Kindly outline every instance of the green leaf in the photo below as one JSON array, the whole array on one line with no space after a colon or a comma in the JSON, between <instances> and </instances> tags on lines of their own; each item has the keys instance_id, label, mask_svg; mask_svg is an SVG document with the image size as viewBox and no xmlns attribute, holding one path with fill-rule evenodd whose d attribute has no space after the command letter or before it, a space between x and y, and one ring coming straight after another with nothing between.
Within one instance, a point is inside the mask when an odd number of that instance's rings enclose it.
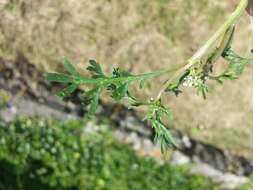
<instances>
[{"instance_id":1,"label":"green leaf","mask_svg":"<svg viewBox=\"0 0 253 190\"><path fill-rule=\"evenodd\" d=\"M79 85L78 84L74 84L74 83L70 85L65 88L56 95L61 98L62 98L62 99L71 95L71 93L72 93L77 89Z\"/></svg>"},{"instance_id":2,"label":"green leaf","mask_svg":"<svg viewBox=\"0 0 253 190\"><path fill-rule=\"evenodd\" d=\"M164 115L169 118L173 117L172 116L171 110L167 109L161 105L161 101L156 101L158 102L154 102L154 104L150 105L147 113L145 119L146 120L150 123L155 132L155 142L159 143L161 147L161 151L164 153L168 148L175 147L176 145L176 143L173 137L170 132L166 127L162 121L162 115Z\"/></svg>"},{"instance_id":3,"label":"green leaf","mask_svg":"<svg viewBox=\"0 0 253 190\"><path fill-rule=\"evenodd\" d=\"M227 72L233 72L235 76L241 75L244 70L249 63L253 60L251 60L247 58L242 57L237 54L231 49L227 49L223 54L223 56L228 62L229 60L229 66L227 70Z\"/></svg>"},{"instance_id":4,"label":"green leaf","mask_svg":"<svg viewBox=\"0 0 253 190\"><path fill-rule=\"evenodd\" d=\"M63 74L53 73L47 73L44 75L44 79L51 82L67 83L69 83L73 81L73 78L71 76Z\"/></svg>"},{"instance_id":5,"label":"green leaf","mask_svg":"<svg viewBox=\"0 0 253 190\"><path fill-rule=\"evenodd\" d=\"M173 137L170 132L161 121L160 119L152 119L148 121L150 122L152 127L155 131L155 139L154 139L156 143L160 144L162 153L165 153L169 148L176 147L176 143L174 138Z\"/></svg>"},{"instance_id":6,"label":"green leaf","mask_svg":"<svg viewBox=\"0 0 253 190\"><path fill-rule=\"evenodd\" d=\"M128 89L128 84L126 83L121 85L112 92L112 98L117 101L121 100L122 98L126 97Z\"/></svg>"},{"instance_id":7,"label":"green leaf","mask_svg":"<svg viewBox=\"0 0 253 190\"><path fill-rule=\"evenodd\" d=\"M125 71L122 71L118 68L114 68L112 75L114 78L125 77L132 76L129 72Z\"/></svg>"},{"instance_id":8,"label":"green leaf","mask_svg":"<svg viewBox=\"0 0 253 190\"><path fill-rule=\"evenodd\" d=\"M76 76L80 76L79 72L75 69L75 68L70 62L67 58L64 58L63 63L64 68L72 75Z\"/></svg>"},{"instance_id":9,"label":"green leaf","mask_svg":"<svg viewBox=\"0 0 253 190\"><path fill-rule=\"evenodd\" d=\"M169 149L167 148L172 148L173 146L176 147L176 143L175 140L169 130L161 123L160 122L159 131L161 132L158 132L157 137L158 143L160 143L161 147L162 154L163 153L164 153Z\"/></svg>"},{"instance_id":10,"label":"green leaf","mask_svg":"<svg viewBox=\"0 0 253 190\"><path fill-rule=\"evenodd\" d=\"M228 61L228 66L224 72L220 75L215 77L210 77L214 80L221 84L227 79L228 80L234 80L238 78L243 72L248 64L253 60L251 59L242 57L237 54L230 48L229 48L225 50L222 55L224 59Z\"/></svg>"},{"instance_id":11,"label":"green leaf","mask_svg":"<svg viewBox=\"0 0 253 190\"><path fill-rule=\"evenodd\" d=\"M166 90L164 91L167 92L172 92L177 96L179 96L180 92L181 94L182 92L179 88L180 82L178 81L179 82L169 84Z\"/></svg>"},{"instance_id":12,"label":"green leaf","mask_svg":"<svg viewBox=\"0 0 253 190\"><path fill-rule=\"evenodd\" d=\"M93 78L101 78L105 77L105 76L100 65L94 60L90 60L89 63L90 64L87 68L87 70L91 71L93 74Z\"/></svg>"},{"instance_id":13,"label":"green leaf","mask_svg":"<svg viewBox=\"0 0 253 190\"><path fill-rule=\"evenodd\" d=\"M160 107L160 112L165 116L169 118L167 119L173 119L173 115L171 110L167 108L162 107L162 110Z\"/></svg>"},{"instance_id":14,"label":"green leaf","mask_svg":"<svg viewBox=\"0 0 253 190\"><path fill-rule=\"evenodd\" d=\"M77 71L66 58L64 61L64 66L68 71L72 75L56 74L48 74L47 79L54 81L70 83L67 87L57 94L62 98L68 96L75 91L79 85L83 85L85 84L93 86L91 91L84 92L84 102L88 107L88 116L95 114L98 106L100 96L102 91L106 89L111 91L113 95L111 95L114 100L119 101L125 98L128 102L130 107L148 106L149 110L146 116L146 120L150 122L155 131L156 135L156 139L161 145L162 151L165 151L166 148L174 145L175 143L169 131L165 126L162 121L162 117L173 118L170 110L162 106L161 101L162 100L156 101L151 100L147 102L138 100L132 96L129 92L129 86L133 81L140 82L140 87L143 87L146 80L156 77L163 74L163 72L155 73L150 73L139 75L131 75L129 72L123 71L117 68L113 69L112 75L108 76L105 76L100 65L94 60L90 60L87 68L92 74L92 78L80 77L74 77L77 75Z\"/></svg>"},{"instance_id":15,"label":"green leaf","mask_svg":"<svg viewBox=\"0 0 253 190\"><path fill-rule=\"evenodd\" d=\"M85 101L88 106L89 104L89 109L88 114L89 116L94 115L97 109L98 104L100 95L102 90L101 88L96 88L94 89L93 89L85 93Z\"/></svg>"},{"instance_id":16,"label":"green leaf","mask_svg":"<svg viewBox=\"0 0 253 190\"><path fill-rule=\"evenodd\" d=\"M205 100L207 95L207 94L209 90L207 85L203 82L199 82L195 88L197 89L197 94L199 95L200 93Z\"/></svg>"}]
</instances>

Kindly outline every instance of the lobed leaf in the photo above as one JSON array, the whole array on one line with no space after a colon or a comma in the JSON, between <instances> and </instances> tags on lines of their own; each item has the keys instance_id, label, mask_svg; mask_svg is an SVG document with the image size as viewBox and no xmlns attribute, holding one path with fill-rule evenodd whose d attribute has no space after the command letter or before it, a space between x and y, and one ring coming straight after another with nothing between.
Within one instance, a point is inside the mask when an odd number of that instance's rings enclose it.
<instances>
[{"instance_id":1,"label":"lobed leaf","mask_svg":"<svg viewBox=\"0 0 253 190\"><path fill-rule=\"evenodd\" d=\"M79 85L74 83L70 85L65 88L57 94L57 96L63 99L64 98L69 96L77 89Z\"/></svg>"},{"instance_id":2,"label":"lobed leaf","mask_svg":"<svg viewBox=\"0 0 253 190\"><path fill-rule=\"evenodd\" d=\"M72 75L76 76L80 76L79 72L76 70L76 69L70 62L67 58L64 58L63 63L64 68Z\"/></svg>"},{"instance_id":3,"label":"lobed leaf","mask_svg":"<svg viewBox=\"0 0 253 190\"><path fill-rule=\"evenodd\" d=\"M151 125L155 132L155 142L160 144L161 148L161 151L164 153L168 148L175 147L176 145L176 143L173 137L170 132L166 127L162 121L162 116L164 115L170 119L172 118L172 112L168 109L162 106L160 100L158 102L154 102L154 104L150 106L145 118Z\"/></svg>"},{"instance_id":4,"label":"lobed leaf","mask_svg":"<svg viewBox=\"0 0 253 190\"><path fill-rule=\"evenodd\" d=\"M245 58L238 55L231 49L228 49L225 53L224 51L224 55L223 55L226 60L230 62L229 66L229 70L230 69L234 71L236 75L238 75L242 74L243 71L247 65L248 64L250 63L250 59Z\"/></svg>"},{"instance_id":5,"label":"lobed leaf","mask_svg":"<svg viewBox=\"0 0 253 190\"><path fill-rule=\"evenodd\" d=\"M112 98L117 101L119 101L123 98L126 97L128 90L128 85L129 87L128 83L127 83L120 85L120 86L113 90L112 94Z\"/></svg>"},{"instance_id":6,"label":"lobed leaf","mask_svg":"<svg viewBox=\"0 0 253 190\"><path fill-rule=\"evenodd\" d=\"M125 71L122 71L118 68L114 68L112 73L112 77L117 78L121 77L125 77L132 76L129 72Z\"/></svg>"},{"instance_id":7,"label":"lobed leaf","mask_svg":"<svg viewBox=\"0 0 253 190\"><path fill-rule=\"evenodd\" d=\"M90 64L87 68L87 70L91 71L93 74L93 78L99 78L103 77L101 78L105 77L105 76L100 65L94 60L90 60L89 63Z\"/></svg>"},{"instance_id":8,"label":"lobed leaf","mask_svg":"<svg viewBox=\"0 0 253 190\"><path fill-rule=\"evenodd\" d=\"M98 104L100 95L102 90L101 88L96 88L94 89L93 89L85 93L85 102L88 106L89 104L89 109L88 114L89 116L94 115L97 109Z\"/></svg>"},{"instance_id":9,"label":"lobed leaf","mask_svg":"<svg viewBox=\"0 0 253 190\"><path fill-rule=\"evenodd\" d=\"M150 122L156 134L156 141L160 143L162 151L165 151L166 148L176 145L169 131L165 126L162 121L162 117L164 116L171 119L172 115L170 110L162 106L161 100L153 102L146 102L140 101L133 97L130 93L128 88L132 81L136 81L140 82L140 87L142 88L147 80L161 75L166 72L158 72L150 73L139 75L133 75L128 72L115 68L113 70L111 76L106 76L103 72L101 66L94 60L90 60L87 68L92 74L92 78L85 78L80 76L80 75L71 63L66 59L64 59L63 64L66 69L71 75L59 74L48 74L45 78L46 80L59 82L66 83L71 83L58 94L59 97L64 98L68 96L72 93L77 89L79 85L92 85L92 89L84 93L84 102L88 107L88 116L94 115L97 109L99 101L102 91L106 89L111 91L111 96L115 101L119 101L123 99L123 98L127 98L130 107L149 106L149 110L146 116L146 120Z\"/></svg>"},{"instance_id":10,"label":"lobed leaf","mask_svg":"<svg viewBox=\"0 0 253 190\"><path fill-rule=\"evenodd\" d=\"M235 53L230 47L224 51L222 55L225 60L228 61L228 66L224 72L221 75L214 77L211 76L210 78L217 81L218 83L223 84L224 80L234 80L238 78L243 72L248 64L253 60L249 58L242 57Z\"/></svg>"}]
</instances>

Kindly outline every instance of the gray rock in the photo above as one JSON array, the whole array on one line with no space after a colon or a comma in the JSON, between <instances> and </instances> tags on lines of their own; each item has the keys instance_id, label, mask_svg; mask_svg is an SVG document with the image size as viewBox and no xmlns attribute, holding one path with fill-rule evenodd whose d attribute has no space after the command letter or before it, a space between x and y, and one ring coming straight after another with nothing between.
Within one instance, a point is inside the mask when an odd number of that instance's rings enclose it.
<instances>
[{"instance_id":1,"label":"gray rock","mask_svg":"<svg viewBox=\"0 0 253 190\"><path fill-rule=\"evenodd\" d=\"M18 116L30 116L53 117L61 120L72 119L77 117L72 114L68 114L61 110L57 110L53 108L47 106L33 101L31 100L27 100L23 98L15 98L10 103L12 106L0 110L0 117L5 121L10 121L14 119Z\"/></svg>"},{"instance_id":2,"label":"gray rock","mask_svg":"<svg viewBox=\"0 0 253 190\"><path fill-rule=\"evenodd\" d=\"M182 165L189 164L191 160L189 160L191 159L182 153L178 151L174 151L172 154L171 161L170 161L172 165Z\"/></svg>"},{"instance_id":3,"label":"gray rock","mask_svg":"<svg viewBox=\"0 0 253 190\"><path fill-rule=\"evenodd\" d=\"M225 189L233 189L237 188L246 183L249 182L249 179L245 177L241 176L237 176L232 174L226 174L221 177L222 184L221 187Z\"/></svg>"},{"instance_id":4,"label":"gray rock","mask_svg":"<svg viewBox=\"0 0 253 190\"><path fill-rule=\"evenodd\" d=\"M147 139L144 139L143 142L143 148L145 155L151 154L149 153L154 149L154 145L151 140Z\"/></svg>"},{"instance_id":5,"label":"gray rock","mask_svg":"<svg viewBox=\"0 0 253 190\"><path fill-rule=\"evenodd\" d=\"M11 107L7 109L8 108L4 109L1 109L0 112L0 117L3 121L8 122L12 121L13 120L14 120L17 114L17 108L13 106Z\"/></svg>"},{"instance_id":6,"label":"gray rock","mask_svg":"<svg viewBox=\"0 0 253 190\"><path fill-rule=\"evenodd\" d=\"M190 148L192 145L188 136L184 135L182 138L182 143L183 143L185 147Z\"/></svg>"},{"instance_id":7,"label":"gray rock","mask_svg":"<svg viewBox=\"0 0 253 190\"><path fill-rule=\"evenodd\" d=\"M229 173L225 173L225 174L218 170L217 170L210 166L206 164L201 163L197 163L191 170L192 174L200 174L209 177L213 181L217 183L221 184L221 188L226 189L234 189L239 187L244 184L248 182L249 180L247 177L239 176L234 175Z\"/></svg>"}]
</instances>

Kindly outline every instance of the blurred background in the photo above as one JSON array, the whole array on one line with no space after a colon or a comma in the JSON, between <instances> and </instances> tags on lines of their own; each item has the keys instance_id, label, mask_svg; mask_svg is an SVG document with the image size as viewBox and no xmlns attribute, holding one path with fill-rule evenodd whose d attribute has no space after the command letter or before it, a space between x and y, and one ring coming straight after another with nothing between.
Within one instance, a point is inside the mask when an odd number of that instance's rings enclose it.
<instances>
[{"instance_id":1,"label":"blurred background","mask_svg":"<svg viewBox=\"0 0 253 190\"><path fill-rule=\"evenodd\" d=\"M168 94L163 100L173 109L174 119L168 125L182 146L180 150L171 150L165 158L159 151L159 146L153 145L153 132L147 124L141 121L143 110L136 112L127 110L124 105L113 104L109 96L105 95L101 102L97 116L91 121L83 120L85 110L80 101L80 92L76 92L73 96L64 102L54 96L55 92L62 87L45 82L42 77L44 72L63 71L61 62L65 56L85 75L88 59L96 59L107 72L111 65L139 74L172 67L185 62L225 20L239 1L197 0L133 0L127 1L107 0L0 0L0 106L1 130L0 143L4 141L0 154L0 164L1 172L0 189L27 189L31 188L52 189L146 189L204 189L236 188L253 189L250 179L253 167L253 86L251 82L253 67L249 65L246 71L238 80L222 85L211 83L207 100L204 100L189 88L184 89L185 93L178 98ZM252 27L250 17L245 13L237 26L234 47L243 56L252 44ZM132 87L138 97L145 99L153 95L164 78L159 78L143 91L136 91L137 87ZM48 149L45 144L49 143L50 147L57 145L56 141L47 139L49 128L53 129L53 138L65 136L58 141L63 145L56 148L56 152L62 148L63 152L55 155L54 151ZM69 145L65 141L77 142L78 146L77 151ZM45 149L47 157L35 152L39 149ZM215 68L215 72L219 72L223 65L222 60ZM19 144L26 144L22 153L18 152ZM11 185L9 177L17 179L16 185ZM80 130L80 125L85 134L81 135L75 131ZM29 138L35 133L38 138ZM70 168L61 167L70 163ZM72 159L76 159L71 170ZM125 173L131 168L129 176ZM27 142L30 148L26 150ZM28 161L33 160L35 165ZM65 154L68 159L63 159ZM91 163L86 165L81 162ZM95 139L101 139L98 143Z\"/></svg>"}]
</instances>

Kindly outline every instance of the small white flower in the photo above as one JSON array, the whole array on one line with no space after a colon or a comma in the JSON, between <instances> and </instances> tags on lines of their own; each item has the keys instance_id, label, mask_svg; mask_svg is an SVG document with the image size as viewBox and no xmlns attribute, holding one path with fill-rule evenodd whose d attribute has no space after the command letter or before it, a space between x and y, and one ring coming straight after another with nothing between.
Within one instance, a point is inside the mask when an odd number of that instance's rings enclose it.
<instances>
[{"instance_id":1,"label":"small white flower","mask_svg":"<svg viewBox=\"0 0 253 190\"><path fill-rule=\"evenodd\" d=\"M182 85L186 87L196 87L201 83L203 83L203 81L200 76L189 76L185 77L185 78L182 84ZM205 77L205 81L207 78L208 77Z\"/></svg>"},{"instance_id":2,"label":"small white flower","mask_svg":"<svg viewBox=\"0 0 253 190\"><path fill-rule=\"evenodd\" d=\"M183 86L188 87L194 86L193 85L194 80L193 76L188 76L184 79Z\"/></svg>"},{"instance_id":3,"label":"small white flower","mask_svg":"<svg viewBox=\"0 0 253 190\"><path fill-rule=\"evenodd\" d=\"M185 82L184 81L182 85L186 87L189 85Z\"/></svg>"}]
</instances>

